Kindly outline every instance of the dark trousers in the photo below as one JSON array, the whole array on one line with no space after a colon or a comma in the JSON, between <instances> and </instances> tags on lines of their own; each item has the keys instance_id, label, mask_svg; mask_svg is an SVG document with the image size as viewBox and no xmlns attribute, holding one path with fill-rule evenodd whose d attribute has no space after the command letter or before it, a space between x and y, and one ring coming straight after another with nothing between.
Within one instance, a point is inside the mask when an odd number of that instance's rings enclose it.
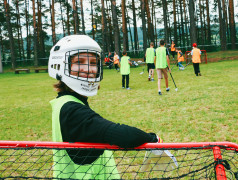
<instances>
[{"instance_id":1,"label":"dark trousers","mask_svg":"<svg viewBox=\"0 0 238 180\"><path fill-rule=\"evenodd\" d=\"M129 88L129 74L127 75L122 75L122 87L125 87L125 78L126 80L126 88Z\"/></svg>"},{"instance_id":2,"label":"dark trousers","mask_svg":"<svg viewBox=\"0 0 238 180\"><path fill-rule=\"evenodd\" d=\"M193 63L194 71L196 75L197 77L199 72L200 73L199 63Z\"/></svg>"},{"instance_id":3,"label":"dark trousers","mask_svg":"<svg viewBox=\"0 0 238 180\"><path fill-rule=\"evenodd\" d=\"M119 67L118 64L115 64L115 68L116 70L120 68Z\"/></svg>"}]
</instances>

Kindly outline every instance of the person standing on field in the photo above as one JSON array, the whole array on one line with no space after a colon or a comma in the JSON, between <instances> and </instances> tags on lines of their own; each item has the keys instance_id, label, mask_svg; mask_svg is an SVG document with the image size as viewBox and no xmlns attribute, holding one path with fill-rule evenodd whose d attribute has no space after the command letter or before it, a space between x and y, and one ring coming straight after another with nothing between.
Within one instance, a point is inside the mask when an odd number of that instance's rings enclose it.
<instances>
[{"instance_id":1,"label":"person standing on field","mask_svg":"<svg viewBox=\"0 0 238 180\"><path fill-rule=\"evenodd\" d=\"M176 50L177 54L177 58L178 62L179 70L184 70L184 65L183 67L182 62L184 62L184 59L183 54L181 50L182 49L178 49Z\"/></svg>"},{"instance_id":2,"label":"person standing on field","mask_svg":"<svg viewBox=\"0 0 238 180\"><path fill-rule=\"evenodd\" d=\"M120 71L122 75L122 87L124 90L125 86L125 78L126 80L126 89L129 90L130 90L129 83L130 66L131 65L130 58L131 57L127 56L127 52L125 51L124 50L122 55L124 56L121 58L120 67Z\"/></svg>"},{"instance_id":3,"label":"person standing on field","mask_svg":"<svg viewBox=\"0 0 238 180\"><path fill-rule=\"evenodd\" d=\"M154 44L152 41L150 44L150 48L147 48L145 56L146 57L146 61L148 69L148 71L149 75L148 80L154 81L154 72L155 66L154 61L155 53Z\"/></svg>"},{"instance_id":4,"label":"person standing on field","mask_svg":"<svg viewBox=\"0 0 238 180\"><path fill-rule=\"evenodd\" d=\"M114 52L114 56L113 60L114 60L115 69L119 72L119 59L120 61L119 54L118 56L116 52Z\"/></svg>"},{"instance_id":5,"label":"person standing on field","mask_svg":"<svg viewBox=\"0 0 238 180\"><path fill-rule=\"evenodd\" d=\"M173 57L173 61L176 53L176 50L174 41L172 41L170 49L171 49L171 53Z\"/></svg>"},{"instance_id":6,"label":"person standing on field","mask_svg":"<svg viewBox=\"0 0 238 180\"><path fill-rule=\"evenodd\" d=\"M158 94L161 95L162 95L161 88L161 78L162 80L164 75L166 87L166 91L169 92L170 89L168 85L168 78L167 69L171 72L170 68L170 64L169 55L168 49L166 49L164 40L160 40L160 48L159 46L156 50L155 63L158 79Z\"/></svg>"},{"instance_id":7,"label":"person standing on field","mask_svg":"<svg viewBox=\"0 0 238 180\"><path fill-rule=\"evenodd\" d=\"M201 76L199 65L201 62L201 52L199 48L197 48L197 44L195 43L193 43L193 50L191 51L192 59L194 70L195 75L197 76Z\"/></svg>"}]
</instances>

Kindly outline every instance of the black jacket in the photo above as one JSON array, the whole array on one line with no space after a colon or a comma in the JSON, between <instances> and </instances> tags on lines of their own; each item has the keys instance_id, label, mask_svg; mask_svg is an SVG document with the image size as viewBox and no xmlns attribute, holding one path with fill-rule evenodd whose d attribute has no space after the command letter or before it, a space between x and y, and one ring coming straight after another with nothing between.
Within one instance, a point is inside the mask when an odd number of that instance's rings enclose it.
<instances>
[{"instance_id":1,"label":"black jacket","mask_svg":"<svg viewBox=\"0 0 238 180\"><path fill-rule=\"evenodd\" d=\"M64 142L85 142L104 143L108 143L111 145L116 145L122 148L131 148L136 147L148 142L158 142L156 134L152 133L147 133L141 130L134 127L129 126L122 124L112 122L105 119L98 114L93 111L88 105L87 98L80 95L76 93L59 93L57 98L66 95L71 95L77 98L82 101L85 105L75 102L68 102L63 105L60 111L60 124L61 128L62 138ZM68 150L68 153L73 161L77 164L89 164L96 160L103 152L105 150Z\"/></svg>"}]
</instances>

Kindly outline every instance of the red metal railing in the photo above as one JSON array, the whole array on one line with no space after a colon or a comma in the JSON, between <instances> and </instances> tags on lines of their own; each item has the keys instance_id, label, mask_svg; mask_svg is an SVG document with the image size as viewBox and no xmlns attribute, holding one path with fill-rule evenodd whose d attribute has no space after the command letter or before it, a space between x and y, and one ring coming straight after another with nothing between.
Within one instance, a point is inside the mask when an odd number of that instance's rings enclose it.
<instances>
[{"instance_id":1,"label":"red metal railing","mask_svg":"<svg viewBox=\"0 0 238 180\"><path fill-rule=\"evenodd\" d=\"M196 143L146 143L138 147L132 149L182 149L186 148L201 149L210 149L213 151L214 159L214 163L216 171L216 178L219 180L227 179L226 176L225 168L222 160L221 149L231 150L236 151L238 152L238 144L233 143L229 142L200 142ZM0 141L0 148L47 148L51 149L58 148L86 148L107 149L115 150L118 149L123 149L114 145L113 145L97 143L85 143L77 142L73 143L65 142L48 142L28 141Z\"/></svg>"}]
</instances>

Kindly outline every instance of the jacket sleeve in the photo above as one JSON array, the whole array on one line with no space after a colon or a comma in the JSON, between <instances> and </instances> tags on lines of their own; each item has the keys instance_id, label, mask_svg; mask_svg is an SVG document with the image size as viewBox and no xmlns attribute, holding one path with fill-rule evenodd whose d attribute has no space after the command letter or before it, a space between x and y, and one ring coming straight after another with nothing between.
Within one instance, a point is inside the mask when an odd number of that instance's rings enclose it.
<instances>
[{"instance_id":1,"label":"jacket sleeve","mask_svg":"<svg viewBox=\"0 0 238 180\"><path fill-rule=\"evenodd\" d=\"M60 121L62 137L64 142L87 142L104 143L108 143L112 145L116 145L123 148L133 148L148 142L158 142L156 135L153 133L147 133L141 130L134 127L129 126L122 124L112 122L105 119L91 109L87 106L76 102L67 102L62 108L60 112Z\"/></svg>"}]
</instances>

